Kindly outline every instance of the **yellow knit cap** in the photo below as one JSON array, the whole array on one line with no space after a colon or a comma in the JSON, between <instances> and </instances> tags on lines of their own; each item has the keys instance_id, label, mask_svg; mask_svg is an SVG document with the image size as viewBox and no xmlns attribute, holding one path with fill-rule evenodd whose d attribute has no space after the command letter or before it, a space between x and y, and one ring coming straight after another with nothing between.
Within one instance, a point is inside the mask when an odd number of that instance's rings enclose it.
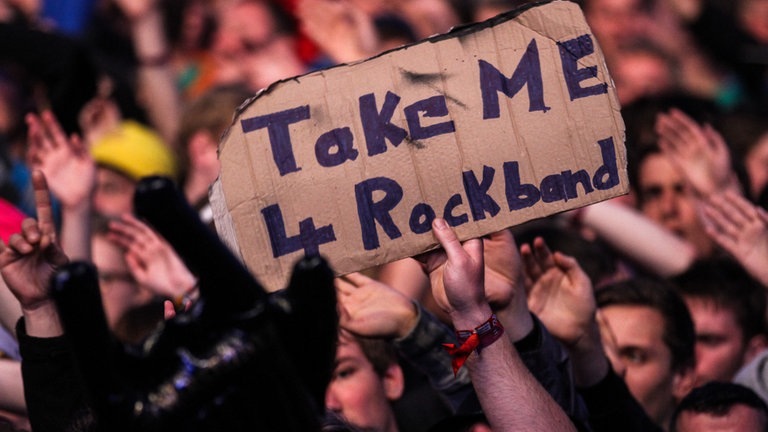
<instances>
[{"instance_id":1,"label":"yellow knit cap","mask_svg":"<svg viewBox=\"0 0 768 432\"><path fill-rule=\"evenodd\" d=\"M91 154L95 162L121 172L137 181L143 177L153 175L162 175L176 178L176 163L173 155L160 136L149 128L131 120L122 122L117 129L107 134L92 145Z\"/></svg>"}]
</instances>

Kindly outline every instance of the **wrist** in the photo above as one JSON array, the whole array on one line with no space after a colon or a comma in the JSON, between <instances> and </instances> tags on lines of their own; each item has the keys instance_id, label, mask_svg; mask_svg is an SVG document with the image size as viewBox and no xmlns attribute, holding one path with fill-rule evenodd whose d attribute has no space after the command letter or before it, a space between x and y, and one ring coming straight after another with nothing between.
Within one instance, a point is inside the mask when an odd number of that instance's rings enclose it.
<instances>
[{"instance_id":1,"label":"wrist","mask_svg":"<svg viewBox=\"0 0 768 432\"><path fill-rule=\"evenodd\" d=\"M409 301L409 308L407 308L407 312L404 311L403 318L399 320L400 324L397 331L395 338L399 340L403 339L413 332L417 325L419 320L420 312L418 305L415 301Z\"/></svg>"},{"instance_id":2,"label":"wrist","mask_svg":"<svg viewBox=\"0 0 768 432\"><path fill-rule=\"evenodd\" d=\"M53 300L50 299L38 302L33 305L22 305L22 313L24 318L27 335L35 337L51 337L60 336L64 333L63 328L60 322L58 311Z\"/></svg>"},{"instance_id":3,"label":"wrist","mask_svg":"<svg viewBox=\"0 0 768 432\"><path fill-rule=\"evenodd\" d=\"M469 329L477 327L487 320L492 313L491 306L487 304L480 304L473 307L469 307L461 309L455 309L449 312L450 317L455 329Z\"/></svg>"},{"instance_id":4,"label":"wrist","mask_svg":"<svg viewBox=\"0 0 768 432\"><path fill-rule=\"evenodd\" d=\"M457 344L443 344L443 345L452 358L452 366L454 374L457 374L459 370L475 350L479 356L483 349L490 346L504 335L504 329L495 314L491 314L484 322L473 329L461 330L456 330Z\"/></svg>"}]
</instances>

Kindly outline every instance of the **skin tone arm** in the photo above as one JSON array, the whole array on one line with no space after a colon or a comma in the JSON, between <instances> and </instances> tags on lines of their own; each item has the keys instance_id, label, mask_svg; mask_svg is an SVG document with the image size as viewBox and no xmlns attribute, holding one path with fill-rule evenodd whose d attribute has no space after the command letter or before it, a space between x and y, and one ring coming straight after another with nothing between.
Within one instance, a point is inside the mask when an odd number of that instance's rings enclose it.
<instances>
[{"instance_id":1,"label":"skin tone arm","mask_svg":"<svg viewBox=\"0 0 768 432\"><path fill-rule=\"evenodd\" d=\"M0 279L0 324L10 333L15 336L15 327L18 320L22 315L21 308L16 298L7 286L7 285L1 276Z\"/></svg>"},{"instance_id":2,"label":"skin tone arm","mask_svg":"<svg viewBox=\"0 0 768 432\"><path fill-rule=\"evenodd\" d=\"M0 362L0 407L7 410L22 414L26 413L26 404L24 398L24 393L20 362L3 358Z\"/></svg>"},{"instance_id":3,"label":"skin tone arm","mask_svg":"<svg viewBox=\"0 0 768 432\"><path fill-rule=\"evenodd\" d=\"M34 171L32 178L38 219L27 218L22 225L22 232L11 237L7 245L0 241L0 273L11 291L20 303L28 335L35 337L53 337L63 335L63 330L54 301L49 295L48 287L49 281L56 268L68 262L68 258L58 245L52 215L48 188L44 175L39 171Z\"/></svg>"},{"instance_id":4,"label":"skin tone arm","mask_svg":"<svg viewBox=\"0 0 768 432\"><path fill-rule=\"evenodd\" d=\"M757 280L768 289L768 213L763 209L752 204L739 194L730 191L719 194L713 195L704 203L702 218L707 234L729 253Z\"/></svg>"},{"instance_id":5,"label":"skin tone arm","mask_svg":"<svg viewBox=\"0 0 768 432\"><path fill-rule=\"evenodd\" d=\"M45 111L39 116L28 113L26 120L28 127L29 158L32 168L41 171L50 183L52 192L59 200L62 206L61 243L68 256L78 260L90 260L90 230L91 198L96 184L96 167L85 146L78 136L67 137L53 114L49 111Z\"/></svg>"},{"instance_id":6,"label":"skin tone arm","mask_svg":"<svg viewBox=\"0 0 768 432\"><path fill-rule=\"evenodd\" d=\"M163 32L163 17L157 0L115 0L115 4L119 6L129 21L134 48L140 63L138 73L139 93L153 125L170 146L174 141L181 112L181 104L180 97L176 89L174 74L170 62L170 48Z\"/></svg>"},{"instance_id":7,"label":"skin tone arm","mask_svg":"<svg viewBox=\"0 0 768 432\"><path fill-rule=\"evenodd\" d=\"M377 52L378 40L371 17L353 3L347 0L301 0L298 4L298 13L303 31L336 63L347 63L363 59L373 55Z\"/></svg>"},{"instance_id":8,"label":"skin tone arm","mask_svg":"<svg viewBox=\"0 0 768 432\"><path fill-rule=\"evenodd\" d=\"M662 277L668 277L684 272L695 259L696 251L693 245L670 232L646 217L636 210L624 205L611 201L605 201L582 208L580 220L583 225L591 229L603 240L645 268ZM634 229L628 230L628 225Z\"/></svg>"},{"instance_id":9,"label":"skin tone arm","mask_svg":"<svg viewBox=\"0 0 768 432\"><path fill-rule=\"evenodd\" d=\"M530 374L508 338L502 337L482 350L482 354L472 353L465 363L482 406L493 430L501 432L523 430L571 431L576 430L563 411ZM486 321L491 314L491 305L485 300L483 239L473 239L461 244L454 233L443 219L434 219L433 232L444 249L424 255L422 260L429 274L434 297L449 316L457 329L473 329Z\"/></svg>"},{"instance_id":10,"label":"skin tone arm","mask_svg":"<svg viewBox=\"0 0 768 432\"><path fill-rule=\"evenodd\" d=\"M520 251L523 260L527 283L530 287L528 297L529 308L544 324L553 336L562 342L568 351L572 361L575 382L578 387L589 387L604 378L608 372L609 364L603 350L599 329L596 319L596 308L591 281L574 258L559 252L551 253L543 239L539 237L534 240L533 247L527 244L521 246Z\"/></svg>"}]
</instances>

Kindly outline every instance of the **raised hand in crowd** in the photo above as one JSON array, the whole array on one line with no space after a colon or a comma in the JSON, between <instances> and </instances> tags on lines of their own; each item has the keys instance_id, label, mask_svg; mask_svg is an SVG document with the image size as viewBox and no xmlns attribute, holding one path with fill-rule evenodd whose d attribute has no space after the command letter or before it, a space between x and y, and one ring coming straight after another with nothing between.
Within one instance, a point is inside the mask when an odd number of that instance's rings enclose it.
<instances>
[{"instance_id":1,"label":"raised hand in crowd","mask_svg":"<svg viewBox=\"0 0 768 432\"><path fill-rule=\"evenodd\" d=\"M713 195L704 203L702 217L707 234L720 246L734 257L753 277L768 288L768 212L761 208L754 205L737 193L730 191Z\"/></svg>"},{"instance_id":2,"label":"raised hand in crowd","mask_svg":"<svg viewBox=\"0 0 768 432\"><path fill-rule=\"evenodd\" d=\"M469 373L485 414L493 430L508 431L524 429L565 431L575 429L565 413L530 374L509 339L498 336L482 347L482 356L472 351L466 361ZM482 239L471 239L462 244L444 219L435 219L432 225L433 231L443 249L424 254L420 259L429 275L434 297L438 303L450 316L456 329L479 331L480 326L490 323L491 308L486 299L484 277L486 273Z\"/></svg>"},{"instance_id":3,"label":"raised hand in crowd","mask_svg":"<svg viewBox=\"0 0 768 432\"><path fill-rule=\"evenodd\" d=\"M90 238L89 221L91 210L91 200L96 184L96 166L82 140L76 135L67 136L51 111L45 111L39 116L28 113L26 120L28 127L28 157L31 168L42 171L49 183L51 191L61 204L62 212L61 244L68 255L73 259L90 259Z\"/></svg>"},{"instance_id":4,"label":"raised hand in crowd","mask_svg":"<svg viewBox=\"0 0 768 432\"><path fill-rule=\"evenodd\" d=\"M655 129L659 136L658 145L680 171L694 191L701 196L706 196L717 191L726 189L739 190L738 182L731 165L731 156L728 148L722 136L709 125L700 126L690 117L678 109L672 109L667 113L660 113L656 120Z\"/></svg>"},{"instance_id":5,"label":"raised hand in crowd","mask_svg":"<svg viewBox=\"0 0 768 432\"><path fill-rule=\"evenodd\" d=\"M30 112L26 117L26 121L28 128L28 159L32 168L42 171L50 184L50 188L52 192L65 208L75 208L81 206L90 199L95 183L96 167L86 147L80 137L74 134L68 137L51 111L46 110L39 116Z\"/></svg>"},{"instance_id":6,"label":"raised hand in crowd","mask_svg":"<svg viewBox=\"0 0 768 432\"><path fill-rule=\"evenodd\" d=\"M532 246L526 243L519 248L524 264L524 270L528 292L528 306L547 328L568 350L574 365L574 377L577 386L590 386L604 377L608 371L609 365L603 351L599 329L596 319L596 305L591 281L575 259L560 252L552 253L542 238L536 237Z\"/></svg>"},{"instance_id":7,"label":"raised hand in crowd","mask_svg":"<svg viewBox=\"0 0 768 432\"><path fill-rule=\"evenodd\" d=\"M78 116L78 123L82 132L83 138L87 147L98 141L108 133L117 129L122 121L122 114L115 101L110 98L112 84L110 80L106 78L99 83L98 88L99 94L84 105Z\"/></svg>"},{"instance_id":8,"label":"raised hand in crowd","mask_svg":"<svg viewBox=\"0 0 768 432\"><path fill-rule=\"evenodd\" d=\"M387 339L402 338L409 334L418 322L418 312L416 304L401 293L385 284L360 273L351 273L336 279L339 307L340 327L358 336L383 338Z\"/></svg>"},{"instance_id":9,"label":"raised hand in crowd","mask_svg":"<svg viewBox=\"0 0 768 432\"><path fill-rule=\"evenodd\" d=\"M379 43L378 36L374 27L372 18L351 1L345 0L300 0L297 10L303 32L309 37L336 63L345 63L363 59L376 54Z\"/></svg>"},{"instance_id":10,"label":"raised hand in crowd","mask_svg":"<svg viewBox=\"0 0 768 432\"><path fill-rule=\"evenodd\" d=\"M12 235L7 245L0 242L0 272L8 287L20 303L25 321L27 335L45 338L63 334L55 304L49 295L49 282L52 275L58 267L68 262L68 258L58 244L54 224L46 179L42 172L34 171L32 177L37 215L37 220L28 217L23 223L21 233Z\"/></svg>"},{"instance_id":11,"label":"raised hand in crowd","mask_svg":"<svg viewBox=\"0 0 768 432\"><path fill-rule=\"evenodd\" d=\"M140 285L149 289L156 294L172 301L177 309L188 307L189 302L195 293L197 284L195 276L189 271L169 243L147 225L130 214L125 214L118 219L110 221L108 238L125 249L125 260L132 275Z\"/></svg>"}]
</instances>

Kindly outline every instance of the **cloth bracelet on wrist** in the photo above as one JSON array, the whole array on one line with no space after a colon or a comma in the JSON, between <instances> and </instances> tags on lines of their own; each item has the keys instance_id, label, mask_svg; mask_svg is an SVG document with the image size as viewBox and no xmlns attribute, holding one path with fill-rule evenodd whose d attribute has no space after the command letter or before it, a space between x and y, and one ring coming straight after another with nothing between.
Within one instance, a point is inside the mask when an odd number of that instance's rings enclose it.
<instances>
[{"instance_id":1,"label":"cloth bracelet on wrist","mask_svg":"<svg viewBox=\"0 0 768 432\"><path fill-rule=\"evenodd\" d=\"M497 340L503 335L504 331L503 327L497 318L493 313L488 320L473 330L461 330L456 332L459 344L443 344L448 353L452 356L452 365L455 376L473 351L477 351L479 355L481 350L490 345Z\"/></svg>"},{"instance_id":2,"label":"cloth bracelet on wrist","mask_svg":"<svg viewBox=\"0 0 768 432\"><path fill-rule=\"evenodd\" d=\"M198 282L196 281L194 285L188 290L184 293L180 295L175 296L172 301L174 306L175 311L178 313L186 311L190 308L199 297Z\"/></svg>"}]
</instances>

